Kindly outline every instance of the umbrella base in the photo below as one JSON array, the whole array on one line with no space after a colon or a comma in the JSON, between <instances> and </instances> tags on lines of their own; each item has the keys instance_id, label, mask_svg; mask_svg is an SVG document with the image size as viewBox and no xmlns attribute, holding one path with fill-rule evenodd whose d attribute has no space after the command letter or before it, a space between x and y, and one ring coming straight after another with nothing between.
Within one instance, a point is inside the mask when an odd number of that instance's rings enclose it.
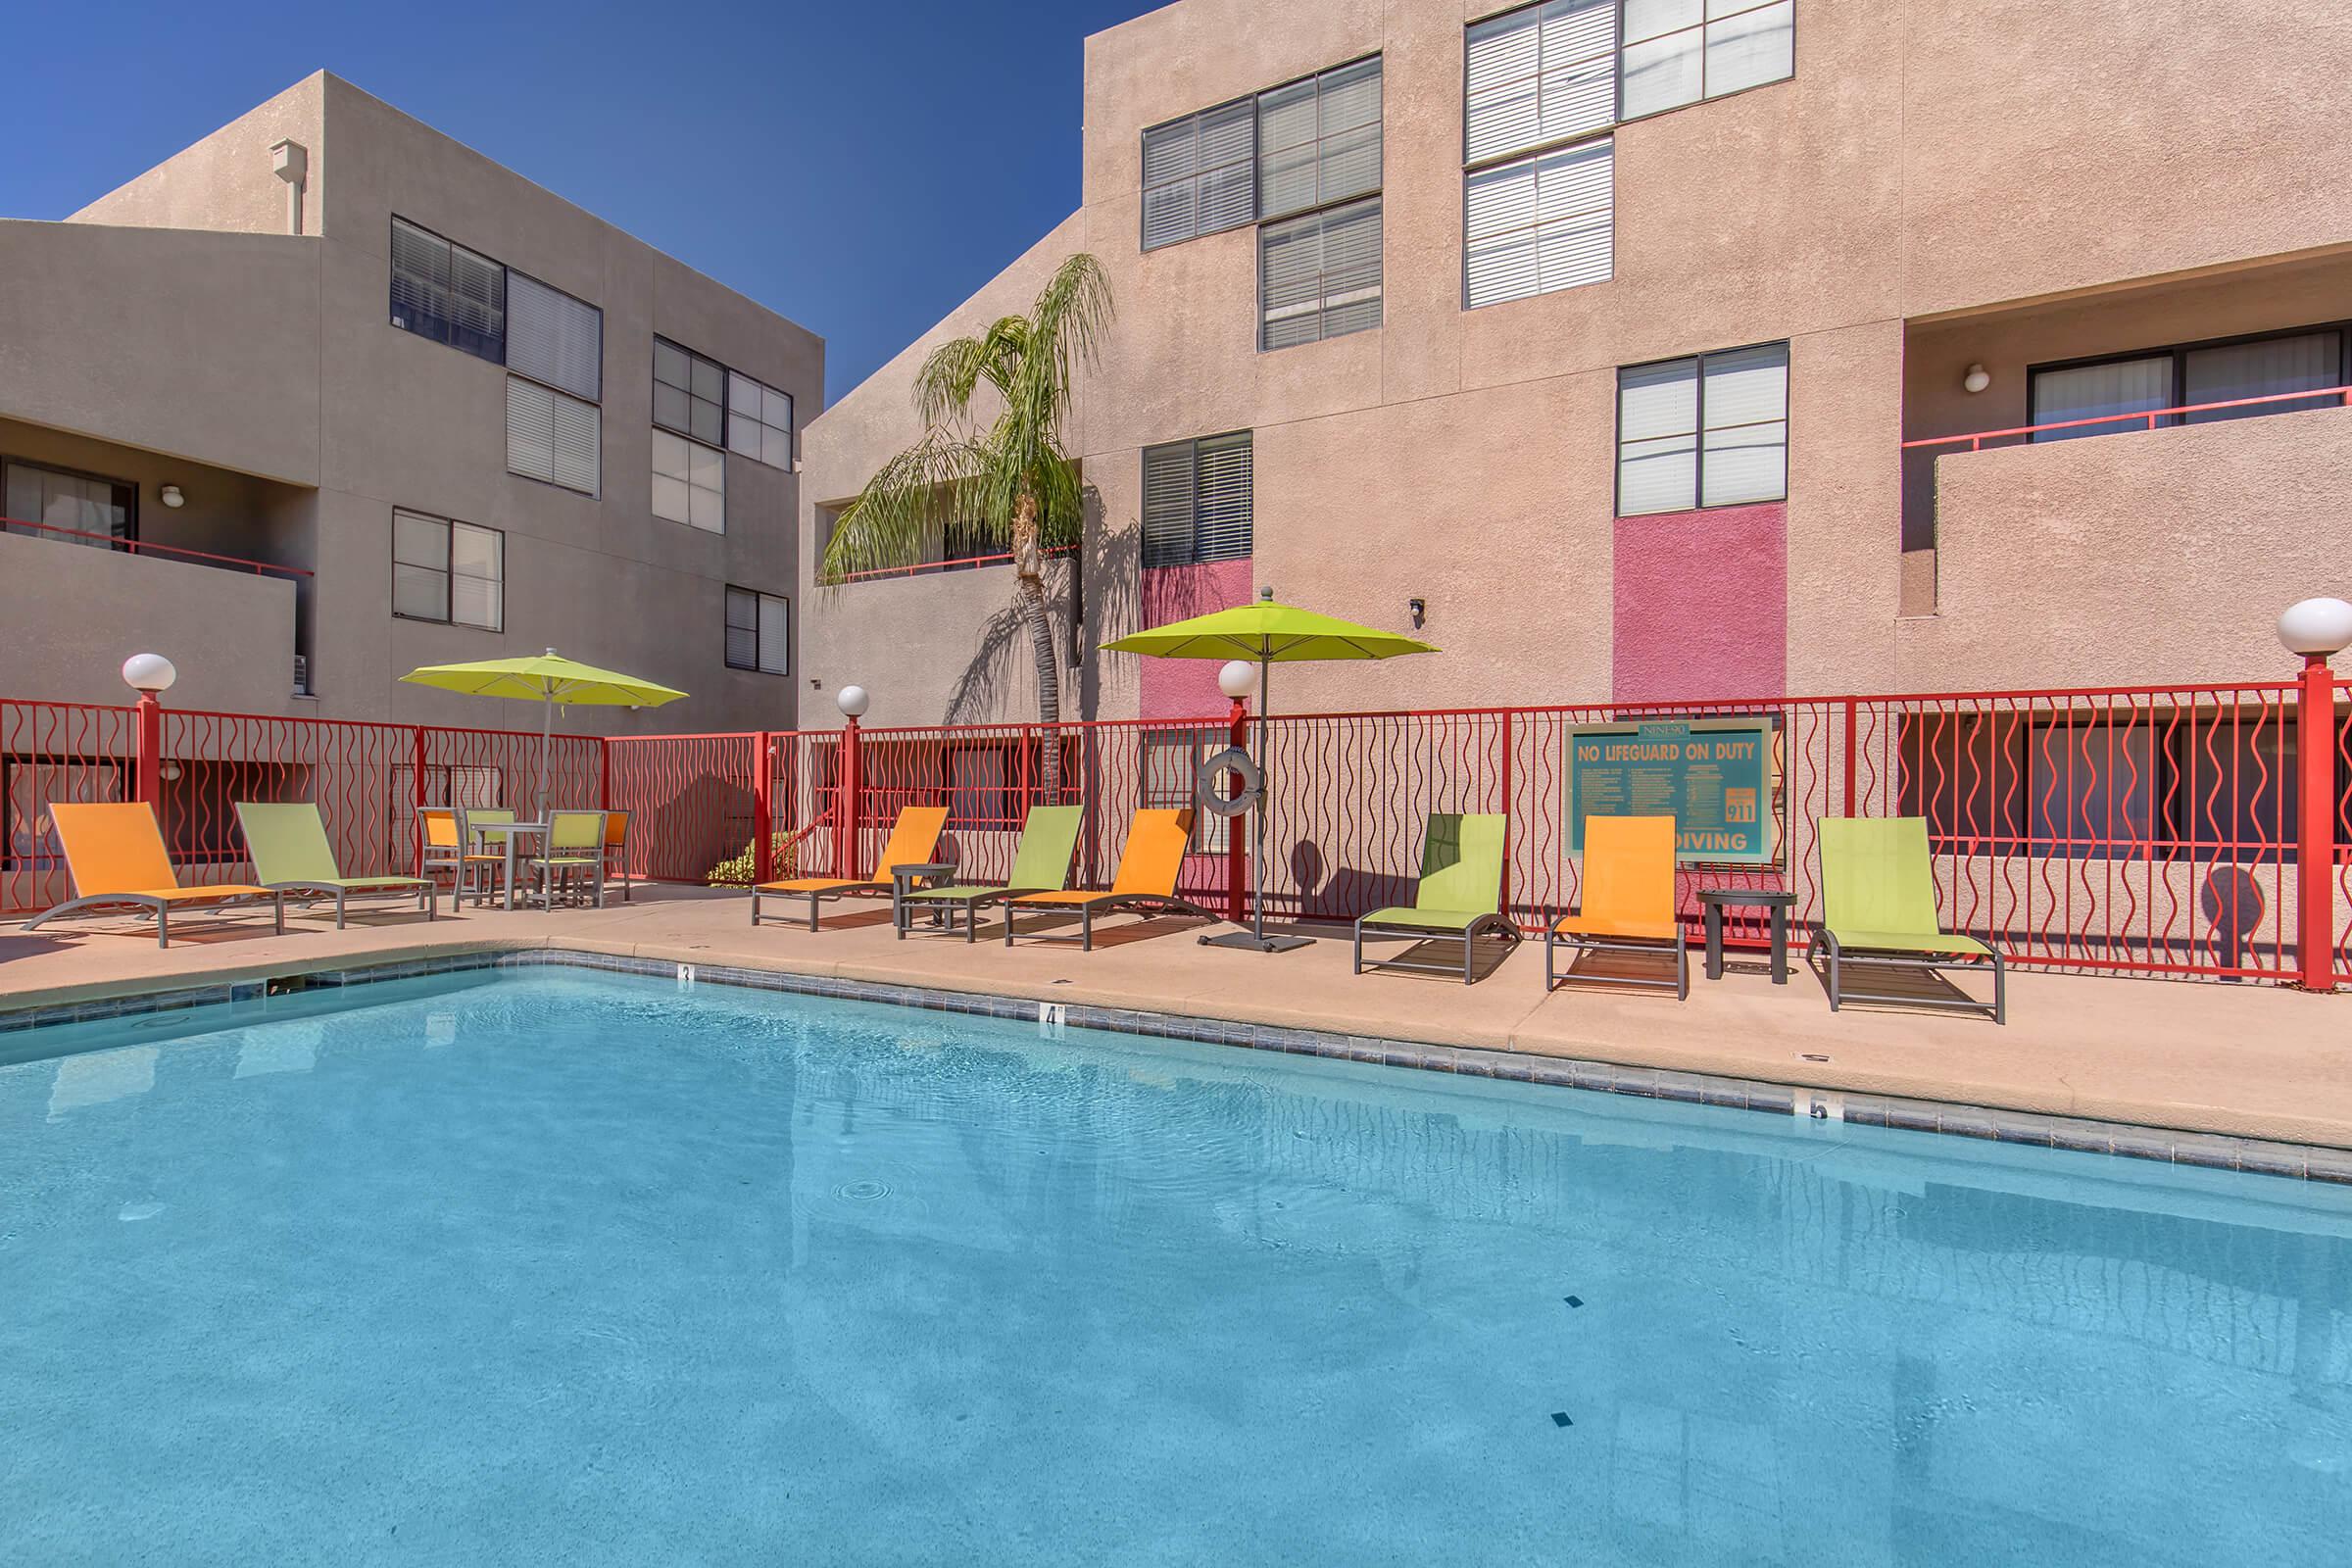
<instances>
[{"instance_id":1,"label":"umbrella base","mask_svg":"<svg viewBox=\"0 0 2352 1568\"><path fill-rule=\"evenodd\" d=\"M1287 952L1312 944L1317 939L1293 935L1268 936L1260 937L1247 929L1199 938L1200 945L1271 953Z\"/></svg>"}]
</instances>

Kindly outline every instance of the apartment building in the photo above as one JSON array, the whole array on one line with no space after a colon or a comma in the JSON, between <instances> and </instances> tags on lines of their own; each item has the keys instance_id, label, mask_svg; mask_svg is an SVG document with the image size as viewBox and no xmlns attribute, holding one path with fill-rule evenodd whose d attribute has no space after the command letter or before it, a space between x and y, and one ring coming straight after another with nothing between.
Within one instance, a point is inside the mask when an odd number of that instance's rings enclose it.
<instances>
[{"instance_id":1,"label":"apartment building","mask_svg":"<svg viewBox=\"0 0 2352 1568\"><path fill-rule=\"evenodd\" d=\"M658 712L587 708L564 715L570 730L736 729L793 723L798 432L821 405L823 344L817 336L324 72L305 80L61 222L0 221L0 623L6 626L5 696L108 703L128 698L115 672L130 652L163 652L180 670L172 706L276 714L483 725L537 723L522 710L396 682L412 666L557 649L691 694Z\"/></svg>"},{"instance_id":2,"label":"apartment building","mask_svg":"<svg viewBox=\"0 0 2352 1568\"><path fill-rule=\"evenodd\" d=\"M2337 6L2224 0L2196 11L2117 1L1554 0L1513 7L1433 0L1183 0L1087 40L1082 207L807 431L801 515L804 698L855 681L883 724L1031 715L1030 652L1006 631L1007 571L944 536L920 569L823 585L815 567L831 518L917 429L908 389L931 346L1025 303L1064 255L1091 250L1110 272L1119 319L1069 431L1095 501L1084 538L1054 568L1067 636L1063 689L1087 717L1177 717L1222 710L1213 667L1092 652L1111 636L1273 587L1287 600L1428 638L1443 656L1284 670L1291 709L1668 700L2239 679L2286 674L2270 623L2291 600L2351 591L2352 196L2341 97L2352 38Z\"/></svg>"}]
</instances>

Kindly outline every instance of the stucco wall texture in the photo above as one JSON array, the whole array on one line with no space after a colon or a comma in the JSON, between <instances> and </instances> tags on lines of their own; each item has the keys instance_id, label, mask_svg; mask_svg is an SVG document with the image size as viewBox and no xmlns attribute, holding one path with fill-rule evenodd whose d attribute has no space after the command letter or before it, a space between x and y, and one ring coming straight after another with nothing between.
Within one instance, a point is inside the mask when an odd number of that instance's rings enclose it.
<instances>
[{"instance_id":1,"label":"stucco wall texture","mask_svg":"<svg viewBox=\"0 0 2352 1568\"><path fill-rule=\"evenodd\" d=\"M2329 493L2261 479L2256 501L2210 482L2178 491L2171 461L2132 451L2139 436L2075 443L2045 484L2031 474L2047 446L1947 470L1940 598L1932 504L1906 549L1906 436L2015 423L2028 365L2341 318L2352 243L2339 84L2352 62L2352 28L2333 0L2219 0L2184 29L2176 9L2118 0L1918 0L1899 8L1796 0L1794 77L1622 125L1616 133L1613 278L1473 312L1462 302L1464 24L1499 8L1467 0L1183 0L1087 40L1081 210L809 429L804 510L849 498L914 430L907 391L923 349L1023 302L1061 256L1090 249L1109 270L1120 318L1068 434L1099 499L1099 534L1085 553L1083 648L1120 634L1152 607L1135 580L1143 447L1234 429L1254 431L1254 576L1291 601L1402 631L1418 596L1443 657L1285 669L1286 709L1601 701L1659 690L1750 697L1768 676L1794 692L2274 675L2286 662L2265 641L2278 607L2316 592L2352 593L2342 523ZM1146 127L1376 52L1383 59L1383 323L1377 329L1270 354L1256 349L1257 234L1254 226L1142 251L1140 147ZM1788 483L1776 551L1749 513L1705 513L1642 535L1614 517L1615 374L1628 365L1780 339L1790 345ZM928 662L966 665L999 592L973 572L919 590L843 592L813 605L803 625L807 673L830 684L901 667L908 722L947 715ZM2114 609L2139 601L2150 566L2189 557L2214 564L2179 574L2206 605L2170 645L2074 634L2029 606L2044 593ZM1079 659L1068 682L1102 717L1149 712L1154 681L1124 655ZM2248 420L2197 431L2248 476L2296 438ZM2019 593L1971 587L1978 562L2053 560L2059 537L2086 542ZM1663 596L1717 609L1753 635L1678 613ZM1982 361L1998 396L1964 397L1957 378ZM925 619L912 649L896 603L921 593ZM2216 82L2244 82L2217 131ZM1021 716L1009 685L996 709L958 716ZM2238 548L2303 534L2310 549ZM2297 416L2308 431L2352 414Z\"/></svg>"},{"instance_id":2,"label":"stucco wall texture","mask_svg":"<svg viewBox=\"0 0 2352 1568\"><path fill-rule=\"evenodd\" d=\"M566 726L612 732L790 727L800 679L725 666L724 593L730 584L792 597L798 573L798 477L782 468L726 457L726 533L707 534L651 514L652 338L660 333L792 394L802 427L822 408L821 339L336 77L316 74L61 223L0 222L0 454L58 463L137 484L146 537L314 569L305 612L314 699L291 696L292 633L263 662L240 639L196 636L207 617L286 620L276 604L248 614L249 579L191 567L168 581L145 556L78 569L131 575L74 602L43 594L36 574L0 585L0 615L25 630L7 694L120 701L120 660L150 648L175 659L186 690L233 688L236 708L335 717L494 726L529 723L527 710L397 683L415 665L559 649L590 662L639 673L691 694L662 710L572 709ZM389 224L395 213L595 305L603 312L601 494L589 497L507 472L505 368L388 325ZM505 534L505 608L501 632L394 617L391 524L395 507L497 529ZM305 233L291 237L269 147L289 134L310 153ZM171 513L156 498L159 484L178 483L189 505ZM43 632L64 616L78 620L73 638ZM209 667L235 660L233 679Z\"/></svg>"}]
</instances>

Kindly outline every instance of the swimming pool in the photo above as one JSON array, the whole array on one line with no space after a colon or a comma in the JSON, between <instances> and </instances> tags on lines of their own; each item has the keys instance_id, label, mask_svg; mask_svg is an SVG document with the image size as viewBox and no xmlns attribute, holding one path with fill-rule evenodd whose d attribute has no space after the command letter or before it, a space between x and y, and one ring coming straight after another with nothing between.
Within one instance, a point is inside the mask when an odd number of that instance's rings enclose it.
<instances>
[{"instance_id":1,"label":"swimming pool","mask_svg":"<svg viewBox=\"0 0 2352 1568\"><path fill-rule=\"evenodd\" d=\"M2257 1563L2329 1560L2352 1530L2352 1189L1355 1064L767 993L538 968L272 1001L265 1017L205 1008L47 1033L47 1055L0 1070L0 1561L901 1562Z\"/></svg>"}]
</instances>

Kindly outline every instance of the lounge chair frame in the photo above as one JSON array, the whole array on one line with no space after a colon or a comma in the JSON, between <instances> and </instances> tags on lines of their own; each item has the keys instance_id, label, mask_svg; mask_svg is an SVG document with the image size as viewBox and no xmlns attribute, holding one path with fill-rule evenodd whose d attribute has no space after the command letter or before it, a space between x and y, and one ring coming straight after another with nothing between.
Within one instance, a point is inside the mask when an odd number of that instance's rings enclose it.
<instances>
[{"instance_id":1,"label":"lounge chair frame","mask_svg":"<svg viewBox=\"0 0 2352 1568\"><path fill-rule=\"evenodd\" d=\"M84 910L111 907L119 909L138 909L152 915L156 921L159 947L168 947L170 910L174 905L208 913L258 905L264 901L258 894L232 894L214 899L165 900L141 893L110 893L77 898L54 906L25 923L23 929L28 931L54 919ZM284 892L272 889L269 893L275 934L284 935ZM187 892L202 893L202 888L190 888Z\"/></svg>"},{"instance_id":2,"label":"lounge chair frame","mask_svg":"<svg viewBox=\"0 0 2352 1568\"><path fill-rule=\"evenodd\" d=\"M1550 927L1545 934L1545 992L1556 989L1563 979L1578 978L1561 973L1557 956L1562 949L1590 952L1621 952L1659 956L1671 951L1675 960L1674 979L1655 979L1638 975L1612 975L1591 978L1592 984L1673 990L1679 1000L1688 1000L1690 985L1689 943L1681 939L1642 939L1594 936L1581 933L1566 933Z\"/></svg>"},{"instance_id":3,"label":"lounge chair frame","mask_svg":"<svg viewBox=\"0 0 2352 1568\"><path fill-rule=\"evenodd\" d=\"M348 898L355 896L364 898L376 896L417 894L419 907L430 921L437 918L437 890L429 878L397 877L376 883L367 879L353 879L357 885L346 887L301 880L262 884L305 906L331 898L334 904L336 929L345 929Z\"/></svg>"},{"instance_id":4,"label":"lounge chair frame","mask_svg":"<svg viewBox=\"0 0 2352 1568\"><path fill-rule=\"evenodd\" d=\"M1880 1003L1893 1005L1984 1014L2004 1027L2006 965L1997 950L1985 954L1958 953L1942 954L1846 947L1827 927L1817 927L1808 944L1805 962L1813 968L1817 952L1826 957L1825 983L1832 1012L1838 1011L1844 1002ZM1851 989L1846 985L1846 969L1891 969L1924 970L1940 978L1946 969L1980 972L1989 966L1994 994L1989 1004L1964 996L1953 1000Z\"/></svg>"},{"instance_id":5,"label":"lounge chair frame","mask_svg":"<svg viewBox=\"0 0 2352 1568\"><path fill-rule=\"evenodd\" d=\"M1145 907L1159 911L1184 913L1215 921L1225 918L1199 905L1174 895L1127 894L1076 901L1061 906L1043 904L1031 906L1037 912L1064 913L1074 910L1080 914L1080 928L1077 936L1033 930L1023 934L1031 941L1080 944L1082 950L1091 952L1093 921L1096 913L1127 911ZM1007 948L1014 944L1014 909L1006 908L1004 941Z\"/></svg>"},{"instance_id":6,"label":"lounge chair frame","mask_svg":"<svg viewBox=\"0 0 2352 1568\"><path fill-rule=\"evenodd\" d=\"M1415 926L1392 921L1377 922L1370 927L1373 935L1394 937L1415 944L1438 939L1462 941L1464 951L1458 972L1465 985L1476 984L1475 962L1476 939L1487 931L1505 938L1514 945L1523 938L1515 924L1502 913L1482 914L1465 927ZM1352 973L1359 975L1368 967L1405 969L1453 975L1455 965L1422 962L1404 958L1365 958L1363 946L1369 914L1354 921Z\"/></svg>"},{"instance_id":7,"label":"lounge chair frame","mask_svg":"<svg viewBox=\"0 0 2352 1568\"><path fill-rule=\"evenodd\" d=\"M751 924L756 928L761 924L761 899L807 899L808 903L807 922L809 932L818 932L821 901L856 894L892 894L896 883L889 867L902 863L925 863L937 850L939 835L945 830L948 813L944 808L903 808L877 864L876 875L853 879L830 879L831 885L808 888L788 888L773 884L755 884L751 890ZM900 834L909 828L908 814L937 812L938 822L922 840L922 855L910 860L890 853L899 846Z\"/></svg>"}]
</instances>

